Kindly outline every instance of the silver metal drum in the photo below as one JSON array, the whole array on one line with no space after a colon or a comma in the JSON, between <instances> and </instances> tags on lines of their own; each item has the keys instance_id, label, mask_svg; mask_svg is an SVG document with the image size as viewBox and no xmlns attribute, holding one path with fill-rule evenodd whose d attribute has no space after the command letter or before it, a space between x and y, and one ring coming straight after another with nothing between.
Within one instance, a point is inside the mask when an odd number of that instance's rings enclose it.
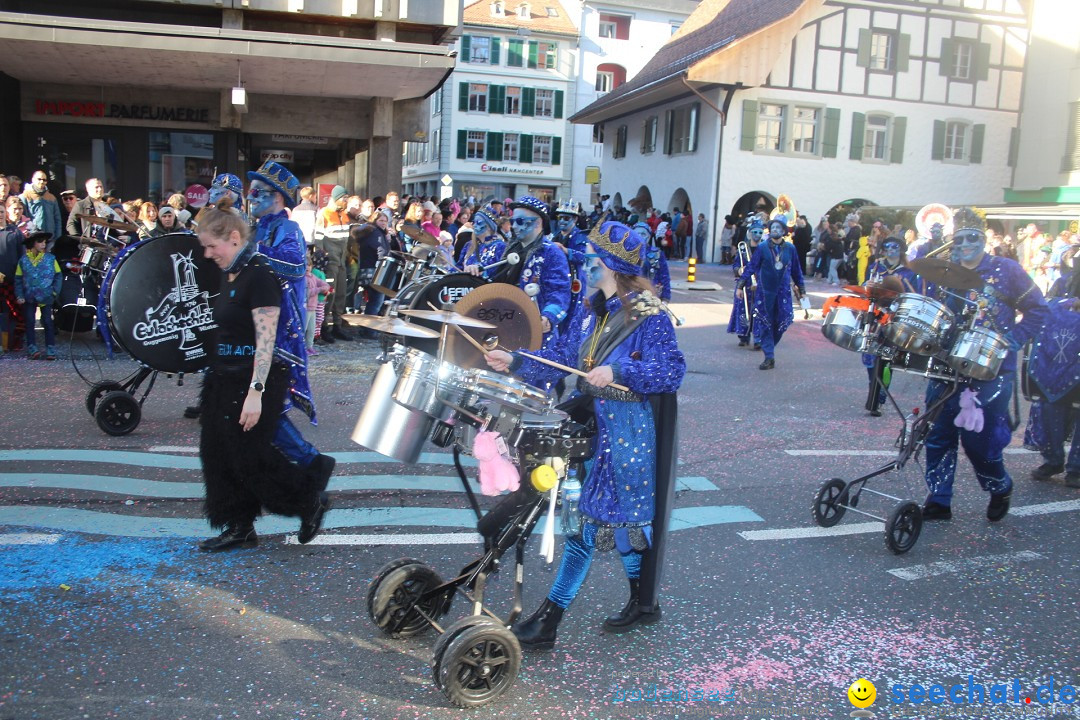
<instances>
[{"instance_id":1,"label":"silver metal drum","mask_svg":"<svg viewBox=\"0 0 1080 720\"><path fill-rule=\"evenodd\" d=\"M890 309L892 314L890 321L882 327L882 331L888 341L902 350L922 355L934 355L942 350L954 323L954 313L943 304L931 298L919 294L903 293L893 302Z\"/></svg>"},{"instance_id":2,"label":"silver metal drum","mask_svg":"<svg viewBox=\"0 0 1080 720\"><path fill-rule=\"evenodd\" d=\"M434 424L434 418L420 411L403 406L394 400L394 391L399 381L393 362L386 362L379 367L363 410L355 426L351 439L363 447L406 463L416 463L421 453L424 443L430 435Z\"/></svg>"},{"instance_id":3,"label":"silver metal drum","mask_svg":"<svg viewBox=\"0 0 1080 720\"><path fill-rule=\"evenodd\" d=\"M524 413L547 413L553 404L553 399L545 391L504 375L480 369L466 370L465 389L472 395L500 406L513 408Z\"/></svg>"},{"instance_id":4,"label":"silver metal drum","mask_svg":"<svg viewBox=\"0 0 1080 720\"><path fill-rule=\"evenodd\" d=\"M867 329L871 323L871 318L869 312L856 310L852 308L843 306L838 306L831 309L827 315L822 325L822 334L833 343L845 349L857 352L864 352L867 347L869 336Z\"/></svg>"},{"instance_id":5,"label":"silver metal drum","mask_svg":"<svg viewBox=\"0 0 1080 720\"><path fill-rule=\"evenodd\" d=\"M398 355L394 364L398 375L398 380L393 393L394 400L411 409L419 411L436 418L445 416L448 412L444 400L458 401L466 384L465 371L450 363L445 361L440 365L436 358L415 348L404 348L402 354Z\"/></svg>"},{"instance_id":6,"label":"silver metal drum","mask_svg":"<svg viewBox=\"0 0 1080 720\"><path fill-rule=\"evenodd\" d=\"M978 380L991 380L996 376L1009 351L1008 343L1002 335L985 327L976 327L960 332L946 357L946 361L959 374Z\"/></svg>"}]
</instances>

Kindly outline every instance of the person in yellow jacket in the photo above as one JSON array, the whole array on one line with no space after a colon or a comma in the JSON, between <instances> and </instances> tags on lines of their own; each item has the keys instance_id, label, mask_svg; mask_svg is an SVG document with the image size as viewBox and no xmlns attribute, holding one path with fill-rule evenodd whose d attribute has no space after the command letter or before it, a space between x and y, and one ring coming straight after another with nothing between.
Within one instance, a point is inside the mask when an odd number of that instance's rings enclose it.
<instances>
[{"instance_id":1,"label":"person in yellow jacket","mask_svg":"<svg viewBox=\"0 0 1080 720\"><path fill-rule=\"evenodd\" d=\"M866 281L866 276L872 252L869 243L869 239L866 235L859 239L859 247L856 253L857 265L858 284L861 285Z\"/></svg>"}]
</instances>

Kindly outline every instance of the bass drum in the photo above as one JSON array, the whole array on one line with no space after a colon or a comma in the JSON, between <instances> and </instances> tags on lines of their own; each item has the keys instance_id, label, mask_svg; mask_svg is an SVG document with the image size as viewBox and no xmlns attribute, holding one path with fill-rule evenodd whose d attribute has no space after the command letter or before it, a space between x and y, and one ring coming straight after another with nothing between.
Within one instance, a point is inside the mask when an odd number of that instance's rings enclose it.
<instances>
[{"instance_id":1,"label":"bass drum","mask_svg":"<svg viewBox=\"0 0 1080 720\"><path fill-rule=\"evenodd\" d=\"M144 366L164 373L190 373L202 371L208 366L212 353L213 334L217 327L213 320L212 303L220 288L222 272L212 261L205 259L196 235L188 233L176 233L146 240L128 247L113 263L104 288L104 306L113 340Z\"/></svg>"},{"instance_id":2,"label":"bass drum","mask_svg":"<svg viewBox=\"0 0 1080 720\"><path fill-rule=\"evenodd\" d=\"M483 278L466 273L457 273L449 275L423 277L401 289L396 299L398 309L431 310L433 305L436 309L442 309L444 304L454 304L474 289L487 284ZM434 339L405 338L404 344L433 356L437 355L439 341ZM440 323L413 317L411 322L439 331L443 328ZM450 333L457 334L451 328Z\"/></svg>"}]
</instances>

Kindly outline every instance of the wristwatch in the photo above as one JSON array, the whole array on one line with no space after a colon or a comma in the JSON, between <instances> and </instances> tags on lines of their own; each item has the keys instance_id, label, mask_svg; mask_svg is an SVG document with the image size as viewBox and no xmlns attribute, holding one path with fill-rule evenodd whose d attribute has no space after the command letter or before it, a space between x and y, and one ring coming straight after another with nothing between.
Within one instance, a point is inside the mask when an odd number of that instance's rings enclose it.
<instances>
[{"instance_id":1,"label":"wristwatch","mask_svg":"<svg viewBox=\"0 0 1080 720\"><path fill-rule=\"evenodd\" d=\"M261 393L266 389L263 383L257 381L250 384L249 388L254 390L257 392Z\"/></svg>"}]
</instances>

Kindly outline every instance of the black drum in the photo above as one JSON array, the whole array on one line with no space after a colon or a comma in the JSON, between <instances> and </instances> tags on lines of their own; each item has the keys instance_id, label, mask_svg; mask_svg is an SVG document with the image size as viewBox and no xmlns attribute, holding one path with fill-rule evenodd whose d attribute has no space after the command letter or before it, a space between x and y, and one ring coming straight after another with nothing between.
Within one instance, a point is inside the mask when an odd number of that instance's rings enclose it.
<instances>
[{"instance_id":1,"label":"black drum","mask_svg":"<svg viewBox=\"0 0 1080 720\"><path fill-rule=\"evenodd\" d=\"M54 321L57 329L67 332L88 332L93 328L99 289L98 285L78 272L63 272L61 291L54 310Z\"/></svg>"},{"instance_id":2,"label":"black drum","mask_svg":"<svg viewBox=\"0 0 1080 720\"><path fill-rule=\"evenodd\" d=\"M149 368L168 373L191 373L203 370L208 366L212 351L213 331L217 328L213 320L212 302L220 287L222 271L211 261L206 259L195 235L188 233L176 233L150 239L128 247L113 263L104 288L106 311L112 336L133 358Z\"/></svg>"},{"instance_id":3,"label":"black drum","mask_svg":"<svg viewBox=\"0 0 1080 720\"><path fill-rule=\"evenodd\" d=\"M472 290L488 283L483 278L466 273L455 273L447 275L422 278L402 288L396 299L398 308L430 310L432 305L437 309L443 309L444 305L455 303ZM438 348L438 341L433 339L420 339L408 338L405 344L432 355L436 355ZM411 322L441 331L441 325L431 321L413 318Z\"/></svg>"}]
</instances>

